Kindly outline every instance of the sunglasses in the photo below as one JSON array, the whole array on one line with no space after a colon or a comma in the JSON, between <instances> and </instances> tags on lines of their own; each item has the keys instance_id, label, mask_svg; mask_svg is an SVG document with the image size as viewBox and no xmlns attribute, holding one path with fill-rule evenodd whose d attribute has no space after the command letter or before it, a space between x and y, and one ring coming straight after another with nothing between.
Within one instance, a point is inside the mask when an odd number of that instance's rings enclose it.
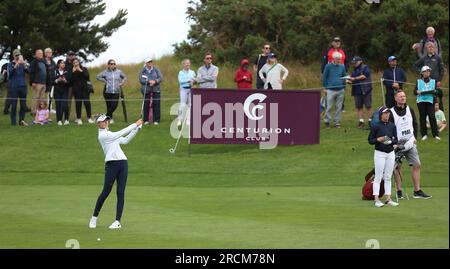
<instances>
[{"instance_id":1,"label":"sunglasses","mask_svg":"<svg viewBox=\"0 0 450 269\"><path fill-rule=\"evenodd\" d=\"M213 57L207 57L204 59L209 60L213 59L211 58Z\"/></svg>"},{"instance_id":2,"label":"sunglasses","mask_svg":"<svg viewBox=\"0 0 450 269\"><path fill-rule=\"evenodd\" d=\"M266 47L263 49L269 50L270 48L271 47Z\"/></svg>"},{"instance_id":3,"label":"sunglasses","mask_svg":"<svg viewBox=\"0 0 450 269\"><path fill-rule=\"evenodd\" d=\"M111 63L108 65L116 65L116 63Z\"/></svg>"}]
</instances>

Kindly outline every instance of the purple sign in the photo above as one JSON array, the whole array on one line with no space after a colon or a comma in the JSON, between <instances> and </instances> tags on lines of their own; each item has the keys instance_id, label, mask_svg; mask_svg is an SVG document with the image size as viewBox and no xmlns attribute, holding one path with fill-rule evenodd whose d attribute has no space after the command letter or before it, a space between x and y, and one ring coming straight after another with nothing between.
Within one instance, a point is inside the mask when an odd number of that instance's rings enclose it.
<instances>
[{"instance_id":1,"label":"purple sign","mask_svg":"<svg viewBox=\"0 0 450 269\"><path fill-rule=\"evenodd\" d=\"M320 139L320 91L304 91L254 90L206 89L192 89L192 96L190 136L190 143L195 144L260 144L260 148L267 149L274 148L279 144L295 145L302 144L318 144Z\"/></svg>"}]
</instances>

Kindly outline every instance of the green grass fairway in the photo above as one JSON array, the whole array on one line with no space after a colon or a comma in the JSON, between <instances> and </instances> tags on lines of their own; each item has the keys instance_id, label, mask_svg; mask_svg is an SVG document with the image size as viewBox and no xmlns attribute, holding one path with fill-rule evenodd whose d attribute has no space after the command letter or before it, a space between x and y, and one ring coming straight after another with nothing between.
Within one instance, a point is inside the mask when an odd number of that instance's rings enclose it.
<instances>
[{"instance_id":1,"label":"green grass fairway","mask_svg":"<svg viewBox=\"0 0 450 269\"><path fill-rule=\"evenodd\" d=\"M321 144L304 146L280 146L272 150L259 150L256 145L192 145L189 157L187 140L183 139L175 155L168 153L176 140L169 135L169 127L174 116L169 116L169 108L176 100L162 102L162 124L158 126L146 126L124 150L129 160L129 172L121 230L111 232L107 227L114 221L116 201L115 188L106 202L99 218L97 229L91 230L87 226L103 184L104 168L104 156L97 139L97 128L91 125L10 127L8 117L0 115L0 248L64 248L68 239L78 239L81 248L214 248L218 249L239 248L364 248L368 239L378 239L382 248L449 248L449 140L447 130L441 135L442 141L436 141L432 138L418 144L422 165L422 189L434 197L429 200L417 200L401 201L398 208L375 208L372 201L361 201L361 190L365 174L373 167L373 147L367 143L368 130L358 130L356 115L353 109L353 99L347 94L343 125L341 129L321 129ZM129 119L139 116L140 102L128 101ZM408 193L412 196L411 171L405 165L404 176ZM124 128L120 106L112 130ZM374 107L381 103L380 89L374 89ZM103 112L104 102L94 102L93 112ZM162 98L176 98L178 94L174 91ZM97 91L93 99L102 99Z\"/></svg>"}]
</instances>

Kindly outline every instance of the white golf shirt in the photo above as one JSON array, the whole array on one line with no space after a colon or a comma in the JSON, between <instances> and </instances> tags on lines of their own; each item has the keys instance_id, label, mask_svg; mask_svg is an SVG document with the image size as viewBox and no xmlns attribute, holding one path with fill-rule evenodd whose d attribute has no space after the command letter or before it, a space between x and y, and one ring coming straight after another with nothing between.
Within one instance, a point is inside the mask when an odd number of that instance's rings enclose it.
<instances>
[{"instance_id":1,"label":"white golf shirt","mask_svg":"<svg viewBox=\"0 0 450 269\"><path fill-rule=\"evenodd\" d=\"M121 130L116 132L112 132L107 129L103 129L99 128L98 139L101 145L105 155L105 162L123 160L128 160L121 148L119 144L128 144L131 140L137 133L140 130L136 124L131 124L131 125ZM127 135L126 138L122 136Z\"/></svg>"}]
</instances>

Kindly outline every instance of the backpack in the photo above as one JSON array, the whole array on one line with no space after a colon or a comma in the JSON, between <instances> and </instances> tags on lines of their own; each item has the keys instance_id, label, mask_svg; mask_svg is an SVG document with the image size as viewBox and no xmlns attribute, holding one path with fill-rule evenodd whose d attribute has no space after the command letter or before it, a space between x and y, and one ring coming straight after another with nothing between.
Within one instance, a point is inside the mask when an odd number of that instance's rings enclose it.
<instances>
[{"instance_id":1,"label":"backpack","mask_svg":"<svg viewBox=\"0 0 450 269\"><path fill-rule=\"evenodd\" d=\"M372 115L372 119L371 117L372 120L370 122L370 127L373 127L371 126L377 124L380 120L380 116L378 110L376 111L374 111Z\"/></svg>"},{"instance_id":2,"label":"backpack","mask_svg":"<svg viewBox=\"0 0 450 269\"><path fill-rule=\"evenodd\" d=\"M365 184L363 185L362 192L362 200L374 200L373 191L373 184L375 172L375 169L372 169L365 177ZM380 199L384 194L385 193L384 186L384 180L382 180L380 184L379 197Z\"/></svg>"}]
</instances>

